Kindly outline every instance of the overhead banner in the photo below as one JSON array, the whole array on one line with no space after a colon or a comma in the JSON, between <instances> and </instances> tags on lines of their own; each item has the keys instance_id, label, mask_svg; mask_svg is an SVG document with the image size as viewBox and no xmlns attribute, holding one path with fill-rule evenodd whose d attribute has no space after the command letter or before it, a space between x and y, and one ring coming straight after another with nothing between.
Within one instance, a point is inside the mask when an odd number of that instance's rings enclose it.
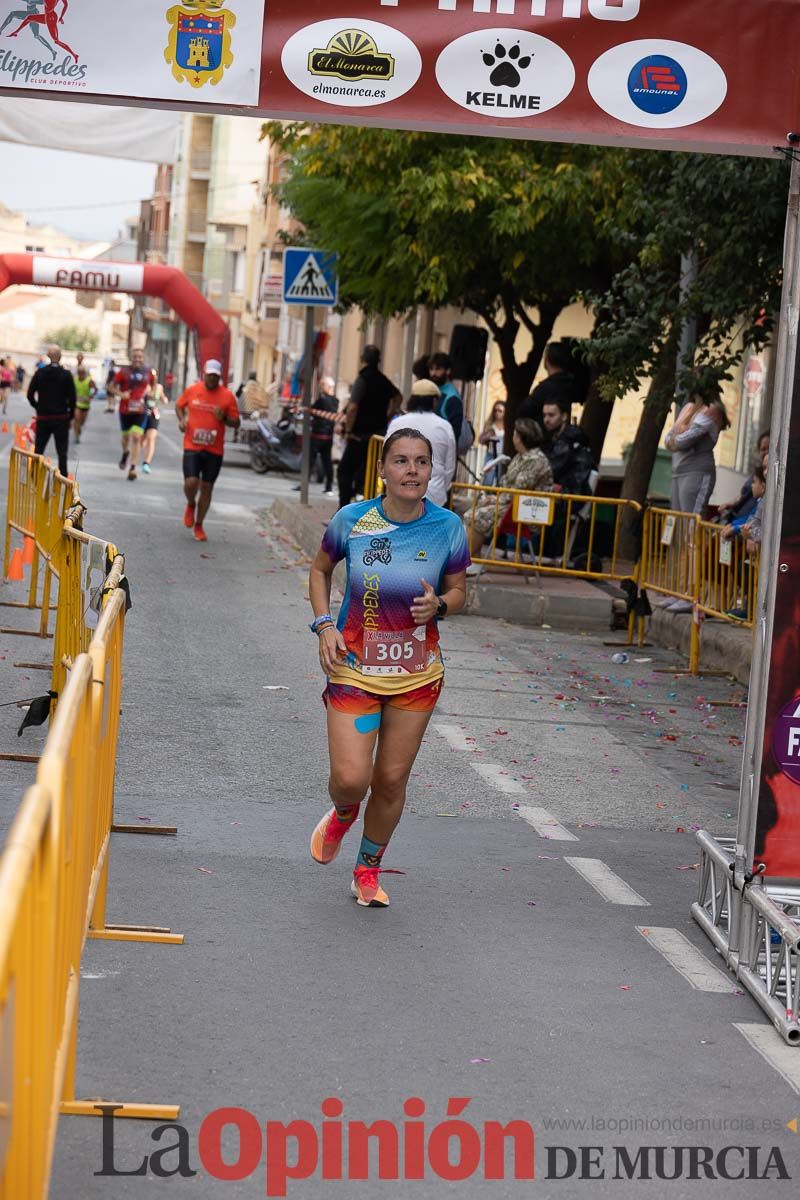
<instances>
[{"instance_id":1,"label":"overhead banner","mask_svg":"<svg viewBox=\"0 0 800 1200\"><path fill-rule=\"evenodd\" d=\"M261 104L278 115L524 138L766 154L800 123L798 57L784 50L800 33L800 0L715 0L714 4L685 0L380 0L348 6L343 0L316 0L312 22L292 0L271 0L268 6Z\"/></svg>"},{"instance_id":2,"label":"overhead banner","mask_svg":"<svg viewBox=\"0 0 800 1200\"><path fill-rule=\"evenodd\" d=\"M535 139L766 155L800 124L800 65L792 50L800 34L800 0L530 0L315 0L311 5L285 0L209 0L171 4L153 0L135 7L97 0L6 0L0 31L0 88L97 98L121 96L134 103L289 118Z\"/></svg>"}]
</instances>

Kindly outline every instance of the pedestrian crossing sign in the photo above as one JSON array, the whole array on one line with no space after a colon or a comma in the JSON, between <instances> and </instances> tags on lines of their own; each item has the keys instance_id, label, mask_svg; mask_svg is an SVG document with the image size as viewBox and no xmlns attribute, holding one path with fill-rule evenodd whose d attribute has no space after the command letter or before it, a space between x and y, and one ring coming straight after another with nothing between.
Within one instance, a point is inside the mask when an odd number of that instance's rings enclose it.
<instances>
[{"instance_id":1,"label":"pedestrian crossing sign","mask_svg":"<svg viewBox=\"0 0 800 1200\"><path fill-rule=\"evenodd\" d=\"M337 263L338 257L335 253L313 249L291 247L284 251L283 298L286 303L303 305L334 306L338 299L338 282Z\"/></svg>"}]
</instances>

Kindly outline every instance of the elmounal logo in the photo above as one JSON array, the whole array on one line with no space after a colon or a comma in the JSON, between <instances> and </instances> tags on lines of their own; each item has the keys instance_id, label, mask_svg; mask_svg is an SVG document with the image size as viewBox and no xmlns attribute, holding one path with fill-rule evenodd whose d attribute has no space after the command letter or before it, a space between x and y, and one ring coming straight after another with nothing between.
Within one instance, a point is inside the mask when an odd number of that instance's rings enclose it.
<instances>
[{"instance_id":1,"label":"elmounal logo","mask_svg":"<svg viewBox=\"0 0 800 1200\"><path fill-rule=\"evenodd\" d=\"M375 79L390 80L394 73L394 58L389 53L380 53L373 39L367 34L358 29L349 29L336 34L325 49L316 49L310 52L308 60L308 70L314 75L331 76L347 80Z\"/></svg>"},{"instance_id":2,"label":"elmounal logo","mask_svg":"<svg viewBox=\"0 0 800 1200\"><path fill-rule=\"evenodd\" d=\"M403 95L416 83L422 68L421 55L411 39L392 27L381 23L347 16L316 22L300 30L287 40L281 54L281 65L286 76L300 91L321 102L344 107L365 107L386 103Z\"/></svg>"},{"instance_id":3,"label":"elmounal logo","mask_svg":"<svg viewBox=\"0 0 800 1200\"><path fill-rule=\"evenodd\" d=\"M587 86L595 103L609 115L633 127L656 129L678 129L705 120L718 110L726 98L728 86L725 72L711 56L693 46L681 42L647 39L620 44L601 55L590 68Z\"/></svg>"},{"instance_id":4,"label":"elmounal logo","mask_svg":"<svg viewBox=\"0 0 800 1200\"><path fill-rule=\"evenodd\" d=\"M677 60L665 55L651 55L637 62L630 73L628 80L628 91L631 98L638 108L649 114L660 114L673 112L686 99L688 83L685 71Z\"/></svg>"},{"instance_id":5,"label":"elmounal logo","mask_svg":"<svg viewBox=\"0 0 800 1200\"><path fill-rule=\"evenodd\" d=\"M575 71L571 59L558 45L539 35L521 29L493 28L463 35L444 48L436 63L436 78L441 89L449 98L462 107L495 118L515 118L546 111L563 102L574 87Z\"/></svg>"}]
</instances>

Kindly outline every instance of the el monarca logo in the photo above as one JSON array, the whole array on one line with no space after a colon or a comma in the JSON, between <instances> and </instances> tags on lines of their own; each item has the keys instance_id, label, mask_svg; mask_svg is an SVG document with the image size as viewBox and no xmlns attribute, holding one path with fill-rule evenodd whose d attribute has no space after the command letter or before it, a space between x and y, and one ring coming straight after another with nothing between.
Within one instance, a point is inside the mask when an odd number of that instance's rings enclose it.
<instances>
[{"instance_id":1,"label":"el monarca logo","mask_svg":"<svg viewBox=\"0 0 800 1200\"><path fill-rule=\"evenodd\" d=\"M373 38L361 30L352 28L341 31L331 38L326 48L312 50L308 57L308 71L315 75L336 77L345 80L360 80L365 79L388 80L394 76L395 61L391 54L380 52Z\"/></svg>"}]
</instances>

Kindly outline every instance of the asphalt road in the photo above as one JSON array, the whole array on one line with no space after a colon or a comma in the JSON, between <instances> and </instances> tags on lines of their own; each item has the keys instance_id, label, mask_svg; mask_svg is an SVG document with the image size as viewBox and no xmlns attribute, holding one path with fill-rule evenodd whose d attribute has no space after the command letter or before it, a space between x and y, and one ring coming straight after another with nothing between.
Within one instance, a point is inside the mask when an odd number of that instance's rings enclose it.
<instances>
[{"instance_id":1,"label":"asphalt road","mask_svg":"<svg viewBox=\"0 0 800 1200\"><path fill-rule=\"evenodd\" d=\"M729 1171L765 1170L773 1146L792 1177L800 1175L799 1140L785 1125L800 1113L799 1052L785 1049L749 998L742 995L688 915L698 881L693 826L733 832L743 719L739 709L710 709L702 699L733 697L729 682L654 673L675 661L670 652L648 649L617 666L598 635L524 629L473 617L445 622L446 687L411 781L407 811L386 859L389 910L359 910L347 893L355 837L332 866L321 869L308 858L308 835L326 805L326 750L315 645L306 627L305 564L287 533L270 522L269 499L292 485L230 465L221 473L203 547L183 528L178 435L167 416L153 475L130 484L116 466L115 420L94 405L77 468L89 513L85 527L122 546L135 603L128 620L116 807L117 820L179 826L177 839L113 835L108 920L169 926L186 934L183 947L89 942L83 962L77 1092L83 1097L180 1104L184 1134L139 1121L116 1122L111 1175L104 1174L101 1120L61 1118L51 1195L59 1200L184 1195L213 1200L266 1194L262 1136L268 1121L275 1195L283 1125L296 1120L303 1150L287 1195L303 1199L371 1197L690 1197L720 1195L732 1184L717 1177L723 1147L758 1147L722 1158ZM334 1150L338 1120L328 1120L322 1165L314 1162L325 1098L339 1098L342 1126L355 1138L356 1123L384 1120L400 1130L399 1180L379 1177L374 1151L368 1181L339 1179ZM452 1131L451 1162L489 1142L485 1122L528 1122L536 1136L536 1180L516 1179L510 1150L500 1179L485 1179L483 1166L459 1182L443 1180L442 1140ZM197 1132L208 1113L226 1106L249 1111L242 1150L230 1125L222 1140L223 1163L252 1155L246 1178L213 1178L213 1136L201 1160ZM436 1163L412 1181L415 1125L402 1106L411 1097L425 1103L414 1111ZM738 1184L741 1195L794 1194L795 1182L777 1178L774 1154L768 1179ZM171 1151L135 1175L148 1156L185 1138L186 1154ZM449 1098L463 1123L444 1127Z\"/></svg>"}]
</instances>

